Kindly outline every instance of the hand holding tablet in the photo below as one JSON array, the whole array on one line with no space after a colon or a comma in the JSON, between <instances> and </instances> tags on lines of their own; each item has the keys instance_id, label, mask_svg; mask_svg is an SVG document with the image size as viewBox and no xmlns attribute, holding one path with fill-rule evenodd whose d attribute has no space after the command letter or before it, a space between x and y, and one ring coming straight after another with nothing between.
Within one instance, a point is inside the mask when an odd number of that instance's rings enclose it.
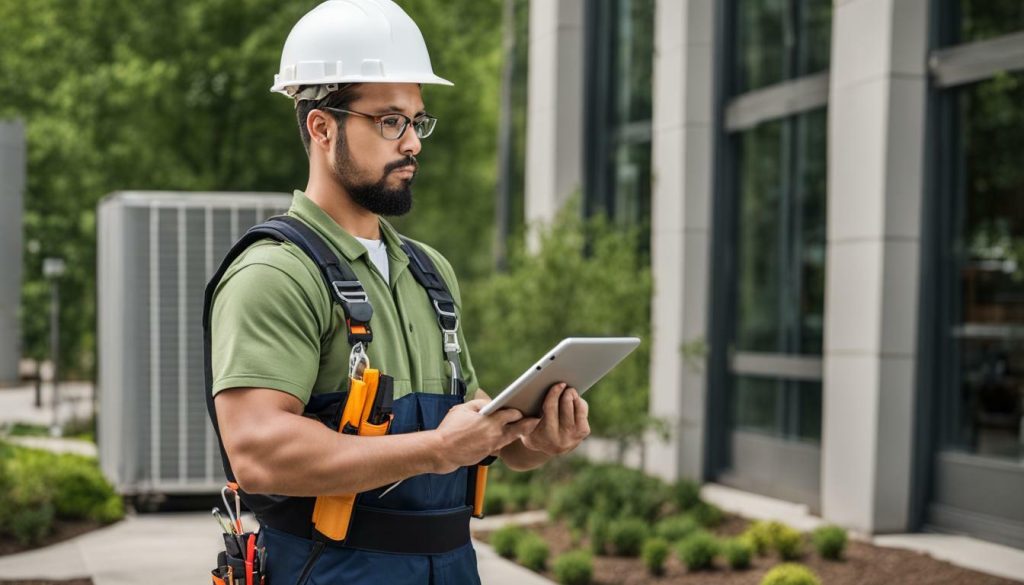
<instances>
[{"instance_id":1,"label":"hand holding tablet","mask_svg":"<svg viewBox=\"0 0 1024 585\"><path fill-rule=\"evenodd\" d=\"M563 382L576 389L580 396L584 393L640 345L640 339L633 337L614 338L566 338L547 353L494 399L480 410L481 414L488 415L502 408L516 408L528 417L540 416L542 403L549 388L555 384Z\"/></svg>"}]
</instances>

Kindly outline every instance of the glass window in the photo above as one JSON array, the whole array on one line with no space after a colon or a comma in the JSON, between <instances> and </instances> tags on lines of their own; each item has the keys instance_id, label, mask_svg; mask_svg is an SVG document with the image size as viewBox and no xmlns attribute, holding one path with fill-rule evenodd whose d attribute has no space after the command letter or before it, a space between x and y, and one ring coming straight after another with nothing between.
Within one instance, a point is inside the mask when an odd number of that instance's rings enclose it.
<instances>
[{"instance_id":1,"label":"glass window","mask_svg":"<svg viewBox=\"0 0 1024 585\"><path fill-rule=\"evenodd\" d=\"M821 109L766 123L738 135L739 183L738 192L736 316L735 350L743 352L818 356L822 351L826 214L826 109ZM737 376L733 415L737 427L790 438L819 439L821 424L821 383Z\"/></svg>"},{"instance_id":2,"label":"glass window","mask_svg":"<svg viewBox=\"0 0 1024 585\"><path fill-rule=\"evenodd\" d=\"M585 176L585 209L588 214L603 213L625 224L645 225L649 222L650 199L650 181L654 0L602 0L587 3L588 19L587 123L585 128L587 148Z\"/></svg>"},{"instance_id":3,"label":"glass window","mask_svg":"<svg viewBox=\"0 0 1024 585\"><path fill-rule=\"evenodd\" d=\"M959 22L958 30L954 34L953 44L974 42L1017 32L1024 31L1024 3L1020 0L958 0L958 8L960 12L959 16L953 14L954 22Z\"/></svg>"},{"instance_id":4,"label":"glass window","mask_svg":"<svg viewBox=\"0 0 1024 585\"><path fill-rule=\"evenodd\" d=\"M806 382L746 376L737 376L735 385L734 429L765 434L781 438L805 440L811 442L819 442L821 434L821 419L822 395L820 382Z\"/></svg>"},{"instance_id":5,"label":"glass window","mask_svg":"<svg viewBox=\"0 0 1024 585\"><path fill-rule=\"evenodd\" d=\"M734 94L739 94L788 80L826 70L829 66L832 0L735 0L736 54L736 74Z\"/></svg>"},{"instance_id":6,"label":"glass window","mask_svg":"<svg viewBox=\"0 0 1024 585\"><path fill-rule=\"evenodd\" d=\"M739 135L739 201L737 277L737 310L736 349L743 351L820 355L822 346L824 291L826 168L825 146L827 116L823 108L793 117L766 123Z\"/></svg>"},{"instance_id":7,"label":"glass window","mask_svg":"<svg viewBox=\"0 0 1024 585\"><path fill-rule=\"evenodd\" d=\"M952 247L954 300L949 351L953 354L951 363L959 365L953 377L957 382L951 396L948 441L952 446L985 455L1024 458L1024 244L1024 83L1024 73L1001 75L986 81L954 90L954 114L960 145L955 155L953 184L958 186L954 204L956 208Z\"/></svg>"}]
</instances>

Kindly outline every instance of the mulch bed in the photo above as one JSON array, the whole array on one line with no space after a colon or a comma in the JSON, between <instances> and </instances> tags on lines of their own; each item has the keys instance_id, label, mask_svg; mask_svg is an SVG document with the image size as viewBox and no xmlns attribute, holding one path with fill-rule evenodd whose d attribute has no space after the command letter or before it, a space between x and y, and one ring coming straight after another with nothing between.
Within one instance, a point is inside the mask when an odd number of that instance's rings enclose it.
<instances>
[{"instance_id":1,"label":"mulch bed","mask_svg":"<svg viewBox=\"0 0 1024 585\"><path fill-rule=\"evenodd\" d=\"M816 573L824 585L1019 585L1024 582L1012 581L961 568L929 556L911 551L879 547L852 540L847 544L843 561L828 561L819 557L808 543L804 558L798 561ZM689 572L675 557L673 552L666 564L665 575L658 577L649 576L640 558L624 558L604 556L594 556L594 585L757 585L769 569L781 562L775 556L753 558L751 569L739 571L730 570L721 559L716 559L716 569L709 571ZM530 527L549 543L552 562L558 555L573 549L569 530L563 523L550 523ZM714 531L717 536L732 536L741 533L748 522L738 517L729 517L725 524ZM482 533L473 535L486 542L489 535ZM544 576L555 581L554 575L548 570Z\"/></svg>"}]
</instances>

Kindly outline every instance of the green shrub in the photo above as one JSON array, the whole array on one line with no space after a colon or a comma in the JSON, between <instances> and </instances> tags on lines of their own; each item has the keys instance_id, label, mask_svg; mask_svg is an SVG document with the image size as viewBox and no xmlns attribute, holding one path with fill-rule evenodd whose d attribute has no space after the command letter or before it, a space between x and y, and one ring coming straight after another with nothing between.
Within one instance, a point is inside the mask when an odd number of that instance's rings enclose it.
<instances>
[{"instance_id":1,"label":"green shrub","mask_svg":"<svg viewBox=\"0 0 1024 585\"><path fill-rule=\"evenodd\" d=\"M749 567L751 563L751 558L754 552L753 547L747 538L740 537L727 540L723 543L722 552L729 566L733 569L745 569Z\"/></svg>"},{"instance_id":2,"label":"green shrub","mask_svg":"<svg viewBox=\"0 0 1024 585\"><path fill-rule=\"evenodd\" d=\"M549 553L549 547L546 541L538 535L533 533L528 533L517 544L515 552L516 560L525 567L537 572L543 571L546 566Z\"/></svg>"},{"instance_id":3,"label":"green shrub","mask_svg":"<svg viewBox=\"0 0 1024 585\"><path fill-rule=\"evenodd\" d=\"M720 525L724 520L724 514L722 510L712 504L704 502L699 502L690 512L694 519L702 526L706 528L714 528Z\"/></svg>"},{"instance_id":4,"label":"green shrub","mask_svg":"<svg viewBox=\"0 0 1024 585\"><path fill-rule=\"evenodd\" d=\"M625 518L632 517L653 521L670 498L669 487L659 479L648 476L639 471L615 464L601 464L582 469L571 482L558 490L552 500L550 511L555 518L566 520L570 526L584 527L590 514L595 512L605 514L612 518Z\"/></svg>"},{"instance_id":5,"label":"green shrub","mask_svg":"<svg viewBox=\"0 0 1024 585\"><path fill-rule=\"evenodd\" d=\"M807 568L801 565L792 563L784 563L773 568L766 574L759 585L822 585L817 576Z\"/></svg>"},{"instance_id":6,"label":"green shrub","mask_svg":"<svg viewBox=\"0 0 1024 585\"><path fill-rule=\"evenodd\" d=\"M680 542L677 547L677 553L680 559L687 568L692 571L704 570L712 567L714 558L719 552L719 541L712 535L703 531L698 531Z\"/></svg>"},{"instance_id":7,"label":"green shrub","mask_svg":"<svg viewBox=\"0 0 1024 585\"><path fill-rule=\"evenodd\" d=\"M52 532L55 512L51 503L47 502L42 504L28 507L20 507L10 510L5 519L6 526L5 530L22 545L34 545L47 536Z\"/></svg>"},{"instance_id":8,"label":"green shrub","mask_svg":"<svg viewBox=\"0 0 1024 585\"><path fill-rule=\"evenodd\" d=\"M778 553L782 560L794 560L800 558L803 553L803 535L797 530L781 523L777 523L772 532L773 547Z\"/></svg>"},{"instance_id":9,"label":"green shrub","mask_svg":"<svg viewBox=\"0 0 1024 585\"><path fill-rule=\"evenodd\" d=\"M567 332L583 336L634 335L644 341L637 350L589 390L590 424L595 436L637 442L652 423L648 408L651 318L650 307L652 284L650 265L640 229L626 229L598 218L584 221L578 195L551 224L540 230L540 246L536 253L529 253L523 245L511 245L507 271L495 272L466 286L474 292L466 297L463 316L477 363L490 364L480 371L482 387L498 389L517 377L526 366L566 336ZM530 315L531 319L510 319L509 315ZM586 290L586 295L565 294L572 290ZM586 513L577 518L577 527L585 521Z\"/></svg>"},{"instance_id":10,"label":"green shrub","mask_svg":"<svg viewBox=\"0 0 1024 585\"><path fill-rule=\"evenodd\" d=\"M690 515L678 515L665 518L658 522L655 526L655 533L659 536L671 542L677 542L692 534L700 529L700 525Z\"/></svg>"},{"instance_id":11,"label":"green shrub","mask_svg":"<svg viewBox=\"0 0 1024 585\"><path fill-rule=\"evenodd\" d=\"M484 512L485 516L496 515L504 513L508 504L509 496L510 486L504 483L495 483L489 481L486 488L484 504Z\"/></svg>"},{"instance_id":12,"label":"green shrub","mask_svg":"<svg viewBox=\"0 0 1024 585\"><path fill-rule=\"evenodd\" d=\"M100 520L99 516L107 501L116 495L112 487L102 475L94 460L72 455L61 455L56 459L57 467L53 471L53 482L56 489L55 504L57 517L67 519L85 519Z\"/></svg>"},{"instance_id":13,"label":"green shrub","mask_svg":"<svg viewBox=\"0 0 1024 585\"><path fill-rule=\"evenodd\" d=\"M507 525L495 531L491 536L491 545L500 556L507 558L515 558L517 545L527 533L522 527L515 525Z\"/></svg>"},{"instance_id":14,"label":"green shrub","mask_svg":"<svg viewBox=\"0 0 1024 585\"><path fill-rule=\"evenodd\" d=\"M643 544L641 555L645 566L651 575L659 576L664 573L664 565L669 553L669 543L665 539L658 537L654 537L646 540Z\"/></svg>"},{"instance_id":15,"label":"green shrub","mask_svg":"<svg viewBox=\"0 0 1024 585\"><path fill-rule=\"evenodd\" d=\"M609 527L609 539L616 555L630 557L639 555L644 541L647 537L649 530L646 522L637 518L626 518L613 521Z\"/></svg>"},{"instance_id":16,"label":"green shrub","mask_svg":"<svg viewBox=\"0 0 1024 585\"><path fill-rule=\"evenodd\" d=\"M693 481L685 479L680 479L673 485L672 490L673 500L681 513L695 508L702 501L700 497L700 485Z\"/></svg>"},{"instance_id":17,"label":"green shrub","mask_svg":"<svg viewBox=\"0 0 1024 585\"><path fill-rule=\"evenodd\" d=\"M529 509L529 505L531 497L531 487L527 484L512 484L509 488L506 511L511 512L519 512Z\"/></svg>"},{"instance_id":18,"label":"green shrub","mask_svg":"<svg viewBox=\"0 0 1024 585\"><path fill-rule=\"evenodd\" d=\"M587 526L590 542L590 549L593 554L600 555L605 554L609 540L609 534L610 522L607 517L603 514L595 512L590 515L588 519Z\"/></svg>"},{"instance_id":19,"label":"green shrub","mask_svg":"<svg viewBox=\"0 0 1024 585\"><path fill-rule=\"evenodd\" d=\"M591 555L584 551L573 551L564 554L555 559L553 566L553 571L557 582L563 585L589 585L593 577L593 563Z\"/></svg>"},{"instance_id":20,"label":"green shrub","mask_svg":"<svg viewBox=\"0 0 1024 585\"><path fill-rule=\"evenodd\" d=\"M765 556L772 547L772 540L771 527L769 523L764 521L755 521L749 525L741 537L746 539L758 556Z\"/></svg>"},{"instance_id":21,"label":"green shrub","mask_svg":"<svg viewBox=\"0 0 1024 585\"><path fill-rule=\"evenodd\" d=\"M817 551L822 558L833 560L838 560L842 558L847 541L847 531L841 527L833 525L819 527L812 533L812 540Z\"/></svg>"}]
</instances>

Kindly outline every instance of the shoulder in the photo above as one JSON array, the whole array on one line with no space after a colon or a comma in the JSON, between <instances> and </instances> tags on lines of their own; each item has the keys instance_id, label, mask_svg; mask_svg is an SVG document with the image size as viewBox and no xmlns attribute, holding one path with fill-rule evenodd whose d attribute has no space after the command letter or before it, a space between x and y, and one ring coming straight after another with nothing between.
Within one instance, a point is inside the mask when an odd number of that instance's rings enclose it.
<instances>
[{"instance_id":1,"label":"shoulder","mask_svg":"<svg viewBox=\"0 0 1024 585\"><path fill-rule=\"evenodd\" d=\"M455 272L447 258L436 249L424 243L414 239L402 236L404 240L408 241L418 247L430 258L439 274L453 291L458 288L458 281Z\"/></svg>"},{"instance_id":2,"label":"shoulder","mask_svg":"<svg viewBox=\"0 0 1024 585\"><path fill-rule=\"evenodd\" d=\"M282 296L301 296L315 309L329 309L330 301L315 263L296 246L288 242L282 243L267 239L254 243L240 254L227 269L217 286L216 297L230 290L232 297L260 296L269 300Z\"/></svg>"}]
</instances>

